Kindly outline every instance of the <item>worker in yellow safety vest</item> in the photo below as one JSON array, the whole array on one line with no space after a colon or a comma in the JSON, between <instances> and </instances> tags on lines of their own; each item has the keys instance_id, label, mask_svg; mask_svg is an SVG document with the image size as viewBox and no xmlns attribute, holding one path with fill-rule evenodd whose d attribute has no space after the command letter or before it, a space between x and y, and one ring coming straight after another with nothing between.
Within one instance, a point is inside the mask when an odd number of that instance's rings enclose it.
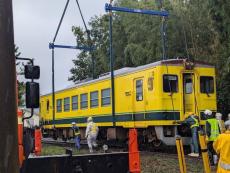
<instances>
[{"instance_id":1,"label":"worker in yellow safety vest","mask_svg":"<svg viewBox=\"0 0 230 173\"><path fill-rule=\"evenodd\" d=\"M75 122L72 122L72 126L73 134L74 138L75 146L79 151L80 149L80 142L81 138L80 134L79 127L77 127Z\"/></svg>"},{"instance_id":2,"label":"worker in yellow safety vest","mask_svg":"<svg viewBox=\"0 0 230 173\"><path fill-rule=\"evenodd\" d=\"M93 151L93 147L97 147L97 145L96 141L99 129L98 128L96 124L95 122L94 124L92 117L89 117L87 120L87 125L85 137L87 138L87 141L90 153L94 152Z\"/></svg>"},{"instance_id":3,"label":"worker in yellow safety vest","mask_svg":"<svg viewBox=\"0 0 230 173\"><path fill-rule=\"evenodd\" d=\"M192 157L199 157L199 153L198 138L198 132L200 127L199 125L199 121L198 116L196 116L193 112L189 112L187 118L183 121L175 121L174 124L178 123L179 124L184 124L189 126L191 130L192 136L191 143L190 147L191 145L191 153L189 154L188 155Z\"/></svg>"},{"instance_id":4,"label":"worker in yellow safety vest","mask_svg":"<svg viewBox=\"0 0 230 173\"><path fill-rule=\"evenodd\" d=\"M217 173L230 173L230 120L229 122L225 123L226 129L225 133L219 135L216 140L213 144L214 149L216 152L220 157L218 165Z\"/></svg>"},{"instance_id":5,"label":"worker in yellow safety vest","mask_svg":"<svg viewBox=\"0 0 230 173\"><path fill-rule=\"evenodd\" d=\"M219 124L216 118L213 116L212 111L208 110L205 110L204 114L205 113L208 119L206 121L205 129L207 137L207 144L208 152L210 160L210 164L212 165L216 165L218 160L217 155L214 149L213 148L213 142L216 140L220 133Z\"/></svg>"}]
</instances>

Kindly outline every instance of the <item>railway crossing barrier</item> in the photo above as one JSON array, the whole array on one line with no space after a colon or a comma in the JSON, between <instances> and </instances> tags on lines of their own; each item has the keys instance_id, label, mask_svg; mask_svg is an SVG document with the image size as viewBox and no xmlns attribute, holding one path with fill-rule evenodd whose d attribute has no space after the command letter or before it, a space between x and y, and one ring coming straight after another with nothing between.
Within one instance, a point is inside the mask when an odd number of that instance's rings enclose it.
<instances>
[{"instance_id":1,"label":"railway crossing barrier","mask_svg":"<svg viewBox=\"0 0 230 173\"><path fill-rule=\"evenodd\" d=\"M176 139L176 144L178 156L180 169L180 173L186 173L186 165L185 161L184 152L182 140L180 136L179 135Z\"/></svg>"},{"instance_id":2,"label":"railway crossing barrier","mask_svg":"<svg viewBox=\"0 0 230 173\"><path fill-rule=\"evenodd\" d=\"M205 173L211 173L211 171L209 159L208 153L207 146L204 133L201 131L199 133L199 138L201 150L203 162L204 168Z\"/></svg>"}]
</instances>

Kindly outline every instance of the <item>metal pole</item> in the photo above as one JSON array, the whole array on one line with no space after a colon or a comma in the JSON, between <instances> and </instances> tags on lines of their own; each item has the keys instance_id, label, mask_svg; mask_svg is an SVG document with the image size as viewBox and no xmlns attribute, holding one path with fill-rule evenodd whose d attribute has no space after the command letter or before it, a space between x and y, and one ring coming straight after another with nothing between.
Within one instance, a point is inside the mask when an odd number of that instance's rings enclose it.
<instances>
[{"instance_id":1,"label":"metal pole","mask_svg":"<svg viewBox=\"0 0 230 173\"><path fill-rule=\"evenodd\" d=\"M211 169L210 164L208 153L207 146L205 139L205 136L203 132L199 132L199 139L201 150L203 162L204 169L205 173L211 173Z\"/></svg>"},{"instance_id":2,"label":"metal pole","mask_svg":"<svg viewBox=\"0 0 230 173\"><path fill-rule=\"evenodd\" d=\"M15 63L14 46L13 23L12 4L12 0L0 0L0 134L1 138L0 147L0 173L18 173L19 171L18 143L17 122L17 112L16 105L17 107L16 98L16 70Z\"/></svg>"},{"instance_id":3,"label":"metal pole","mask_svg":"<svg viewBox=\"0 0 230 173\"><path fill-rule=\"evenodd\" d=\"M180 173L184 173L188 172L186 170L186 166L184 154L183 145L181 137L178 136L176 139L176 144L178 156L180 171Z\"/></svg>"},{"instance_id":4,"label":"metal pole","mask_svg":"<svg viewBox=\"0 0 230 173\"><path fill-rule=\"evenodd\" d=\"M96 79L95 70L95 58L94 53L91 52L92 66L92 75L93 79Z\"/></svg>"},{"instance_id":5,"label":"metal pole","mask_svg":"<svg viewBox=\"0 0 230 173\"><path fill-rule=\"evenodd\" d=\"M166 20L164 16L162 19L161 33L162 39L162 59L165 60L166 58L166 46L165 48L166 37L165 22L165 21Z\"/></svg>"},{"instance_id":6,"label":"metal pole","mask_svg":"<svg viewBox=\"0 0 230 173\"><path fill-rule=\"evenodd\" d=\"M109 28L110 44L110 63L111 79L111 84L112 100L112 110L113 124L114 128L116 126L115 113L115 95L114 88L115 90L114 77L114 66L113 51L113 47L112 43L113 45L112 29L112 11L110 11L109 16Z\"/></svg>"},{"instance_id":7,"label":"metal pole","mask_svg":"<svg viewBox=\"0 0 230 173\"><path fill-rule=\"evenodd\" d=\"M55 122L55 78L54 74L55 76L54 71L54 48L52 48L52 101L53 105L52 103L53 107L53 127L55 127L54 120Z\"/></svg>"}]
</instances>

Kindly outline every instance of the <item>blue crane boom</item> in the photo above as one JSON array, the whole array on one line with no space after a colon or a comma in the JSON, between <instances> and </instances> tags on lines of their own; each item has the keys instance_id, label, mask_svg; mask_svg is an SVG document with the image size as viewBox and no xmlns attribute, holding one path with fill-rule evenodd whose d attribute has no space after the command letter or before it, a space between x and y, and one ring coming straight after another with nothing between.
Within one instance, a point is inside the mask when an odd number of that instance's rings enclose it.
<instances>
[{"instance_id":1,"label":"blue crane boom","mask_svg":"<svg viewBox=\"0 0 230 173\"><path fill-rule=\"evenodd\" d=\"M113 4L110 4L106 3L105 6L105 10L106 12L115 11L122 12L133 13L142 14L151 15L155 15L164 17L168 17L169 16L169 12L167 11L161 11L153 10L137 9L133 9L125 7L116 7L111 5Z\"/></svg>"},{"instance_id":2,"label":"blue crane boom","mask_svg":"<svg viewBox=\"0 0 230 173\"><path fill-rule=\"evenodd\" d=\"M60 45L52 43L49 43L49 49L60 48L75 49L87 51L91 51L95 50L95 47L81 46L74 46L64 45Z\"/></svg>"}]
</instances>

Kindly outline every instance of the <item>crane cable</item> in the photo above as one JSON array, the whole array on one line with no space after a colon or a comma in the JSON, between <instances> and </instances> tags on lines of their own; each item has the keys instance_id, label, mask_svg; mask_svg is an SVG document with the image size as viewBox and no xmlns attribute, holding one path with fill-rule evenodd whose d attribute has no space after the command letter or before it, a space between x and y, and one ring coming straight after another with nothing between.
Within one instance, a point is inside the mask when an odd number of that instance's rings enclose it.
<instances>
[{"instance_id":1,"label":"crane cable","mask_svg":"<svg viewBox=\"0 0 230 173\"><path fill-rule=\"evenodd\" d=\"M69 3L69 0L67 0L65 7L60 20L58 26L58 27L56 31L55 35L53 39L53 44L55 42L59 31L64 17Z\"/></svg>"},{"instance_id":2,"label":"crane cable","mask_svg":"<svg viewBox=\"0 0 230 173\"><path fill-rule=\"evenodd\" d=\"M184 16L182 13L182 26L183 33L185 45L186 55L187 53L188 60L190 60L190 58L188 50L188 45L187 38L185 30L184 22L183 21L186 21L184 20ZM192 84L192 88L193 86L192 90L194 95L195 109L195 111L194 114L197 110L197 115L199 110L198 111L198 107L197 100L195 92L195 76L192 75L192 73L189 74L191 74ZM182 10L183 9L179 10L182 11ZM184 85L184 82L183 83Z\"/></svg>"},{"instance_id":3,"label":"crane cable","mask_svg":"<svg viewBox=\"0 0 230 173\"><path fill-rule=\"evenodd\" d=\"M169 74L168 66L167 62L167 56L165 52L166 52L165 43L165 34L166 36L165 29L166 31L165 27L165 23L166 19L165 17L162 17L162 42L163 52L162 59L165 60L166 60L165 63L168 76ZM173 93L171 84L169 78L168 79L168 84L170 91L170 95L171 101L173 112L173 119L176 120L175 110L173 98ZM161 10L164 10L163 4L162 0L159 0Z\"/></svg>"},{"instance_id":4,"label":"crane cable","mask_svg":"<svg viewBox=\"0 0 230 173\"><path fill-rule=\"evenodd\" d=\"M92 62L92 71L93 75L92 76L94 80L95 76L95 71L94 73L95 69L94 71L95 67L95 61L92 49L93 45L92 44L92 40L90 35L90 31L87 27L82 11L78 0L76 0L77 5L82 19L87 35L87 41L89 45L90 49L90 54Z\"/></svg>"},{"instance_id":5,"label":"crane cable","mask_svg":"<svg viewBox=\"0 0 230 173\"><path fill-rule=\"evenodd\" d=\"M91 41L90 32L87 27L84 17L82 11L80 7L79 1L77 0L76 1L77 5L82 19L86 32L87 33L88 41Z\"/></svg>"}]
</instances>

